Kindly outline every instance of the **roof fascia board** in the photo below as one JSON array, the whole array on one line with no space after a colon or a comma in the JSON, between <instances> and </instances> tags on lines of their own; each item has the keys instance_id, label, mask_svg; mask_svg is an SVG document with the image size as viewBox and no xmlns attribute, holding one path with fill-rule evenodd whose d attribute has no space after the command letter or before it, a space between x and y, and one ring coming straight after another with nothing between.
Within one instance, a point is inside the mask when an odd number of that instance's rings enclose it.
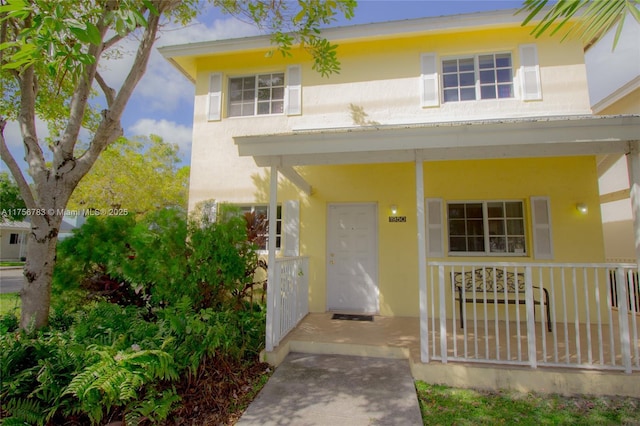
<instances>
[{"instance_id":1,"label":"roof fascia board","mask_svg":"<svg viewBox=\"0 0 640 426\"><path fill-rule=\"evenodd\" d=\"M339 43L348 40L379 38L394 36L400 37L433 32L452 32L465 29L512 25L521 23L525 16L515 15L516 9L475 13L422 18L328 28L322 30L322 35L330 41ZM229 52L246 51L268 49L273 47L270 34L250 37L209 41L159 47L159 52L166 58L185 56L198 56L229 53Z\"/></svg>"},{"instance_id":2,"label":"roof fascia board","mask_svg":"<svg viewBox=\"0 0 640 426\"><path fill-rule=\"evenodd\" d=\"M424 161L473 160L520 158L534 158L592 155L596 155L613 151L624 152L628 150L628 142L602 142L568 143L548 144L544 146L536 144L518 146L505 150L505 146L479 147L427 148L415 150L372 151L340 153L310 154L291 155L279 158L279 163L284 167L318 165L362 164L413 162L417 156ZM270 166L273 162L273 158L268 156L255 156L254 160L258 166L265 167Z\"/></svg>"},{"instance_id":3,"label":"roof fascia board","mask_svg":"<svg viewBox=\"0 0 640 426\"><path fill-rule=\"evenodd\" d=\"M435 152L439 150L476 150L488 152L494 149L516 152L520 149L522 156L542 151L564 155L582 154L587 155L628 151L628 141L636 140L640 131L640 116L595 117L590 117L532 121L525 120L503 123L498 122L478 123L449 123L399 128L352 128L340 130L293 133L278 135L246 136L234 138L241 156L265 157L280 156L284 157L339 154L344 155L377 152L387 155L393 152L424 150Z\"/></svg>"},{"instance_id":4,"label":"roof fascia board","mask_svg":"<svg viewBox=\"0 0 640 426\"><path fill-rule=\"evenodd\" d=\"M598 102L592 106L592 110L594 114L598 114L605 109L629 95L636 90L640 88L640 75L637 76L620 87Z\"/></svg>"}]
</instances>

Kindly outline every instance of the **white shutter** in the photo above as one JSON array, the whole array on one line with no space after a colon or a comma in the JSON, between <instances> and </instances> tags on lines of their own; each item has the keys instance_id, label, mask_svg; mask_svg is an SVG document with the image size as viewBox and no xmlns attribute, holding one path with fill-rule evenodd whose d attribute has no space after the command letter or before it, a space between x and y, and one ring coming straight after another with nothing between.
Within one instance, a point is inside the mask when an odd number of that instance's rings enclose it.
<instances>
[{"instance_id":1,"label":"white shutter","mask_svg":"<svg viewBox=\"0 0 640 426\"><path fill-rule=\"evenodd\" d=\"M421 55L421 78L420 82L421 90L421 107L430 107L439 106L439 79L437 61L437 55L434 53L426 53Z\"/></svg>"},{"instance_id":2,"label":"white shutter","mask_svg":"<svg viewBox=\"0 0 640 426\"><path fill-rule=\"evenodd\" d=\"M300 205L298 200L288 200L283 203L282 212L282 232L283 256L288 257L299 256L299 239L300 217Z\"/></svg>"},{"instance_id":3,"label":"white shutter","mask_svg":"<svg viewBox=\"0 0 640 426\"><path fill-rule=\"evenodd\" d=\"M286 110L287 115L299 115L302 113L301 108L301 95L302 90L301 81L301 67L298 65L292 65L287 68L287 93L285 98L287 103Z\"/></svg>"},{"instance_id":4,"label":"white shutter","mask_svg":"<svg viewBox=\"0 0 640 426\"><path fill-rule=\"evenodd\" d=\"M441 198L428 198L426 199L427 243L427 257L444 257L444 224L442 208L443 203Z\"/></svg>"},{"instance_id":5,"label":"white shutter","mask_svg":"<svg viewBox=\"0 0 640 426\"><path fill-rule=\"evenodd\" d=\"M221 112L222 90L222 73L210 73L209 86L208 111L208 121L216 121L221 120Z\"/></svg>"},{"instance_id":6,"label":"white shutter","mask_svg":"<svg viewBox=\"0 0 640 426\"><path fill-rule=\"evenodd\" d=\"M540 73L537 50L536 44L528 44L526 45L520 45L520 69L521 91L523 100L542 100Z\"/></svg>"},{"instance_id":7,"label":"white shutter","mask_svg":"<svg viewBox=\"0 0 640 426\"><path fill-rule=\"evenodd\" d=\"M533 226L533 247L535 259L553 259L553 247L551 227L550 202L548 197L531 197L531 214Z\"/></svg>"}]
</instances>

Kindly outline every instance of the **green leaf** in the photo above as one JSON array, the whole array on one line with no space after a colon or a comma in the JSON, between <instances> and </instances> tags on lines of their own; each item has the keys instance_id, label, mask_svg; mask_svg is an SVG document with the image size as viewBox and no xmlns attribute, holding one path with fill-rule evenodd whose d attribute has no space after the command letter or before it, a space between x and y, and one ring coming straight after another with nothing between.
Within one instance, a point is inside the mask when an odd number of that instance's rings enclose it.
<instances>
[{"instance_id":1,"label":"green leaf","mask_svg":"<svg viewBox=\"0 0 640 426\"><path fill-rule=\"evenodd\" d=\"M90 43L95 45L99 45L101 42L101 35L99 30L95 25L91 23L87 23L87 33L89 40Z\"/></svg>"},{"instance_id":2,"label":"green leaf","mask_svg":"<svg viewBox=\"0 0 640 426\"><path fill-rule=\"evenodd\" d=\"M158 10L152 2L148 0L143 0L143 5L152 13L157 16L159 14Z\"/></svg>"},{"instance_id":3,"label":"green leaf","mask_svg":"<svg viewBox=\"0 0 640 426\"><path fill-rule=\"evenodd\" d=\"M6 4L0 5L0 13L7 13L7 17L14 18L19 18L23 19L27 17L30 12L29 5L25 1L21 0L8 0Z\"/></svg>"},{"instance_id":4,"label":"green leaf","mask_svg":"<svg viewBox=\"0 0 640 426\"><path fill-rule=\"evenodd\" d=\"M70 27L69 29L70 31L80 42L85 43L90 43L90 37L88 33L84 28L74 27Z\"/></svg>"}]
</instances>

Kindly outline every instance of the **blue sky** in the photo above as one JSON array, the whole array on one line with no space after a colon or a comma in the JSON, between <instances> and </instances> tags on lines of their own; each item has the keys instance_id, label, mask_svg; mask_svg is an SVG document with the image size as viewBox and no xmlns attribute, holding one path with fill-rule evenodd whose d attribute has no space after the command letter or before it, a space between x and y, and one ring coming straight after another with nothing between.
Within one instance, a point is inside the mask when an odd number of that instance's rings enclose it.
<instances>
[{"instance_id":1,"label":"blue sky","mask_svg":"<svg viewBox=\"0 0 640 426\"><path fill-rule=\"evenodd\" d=\"M162 136L165 140L179 145L182 164L189 165L190 157L194 86L154 50L147 72L139 84L125 112L122 122L126 137L153 133ZM338 26L435 16L449 15L503 9L515 9L521 7L522 1L498 0L489 1L475 0L360 0L352 21L341 19L334 25ZM221 39L255 35L259 33L256 28L224 14L214 8L210 8L186 28L165 28L155 46L179 44L199 41ZM123 58L102 63L104 78L114 87L119 87L127 72L135 51L135 40L130 40L123 45ZM16 123L9 123L5 132L5 137L16 159L22 162L23 152L19 131ZM39 137L46 136L46 124L38 122ZM2 162L2 169L6 171L6 166Z\"/></svg>"}]
</instances>

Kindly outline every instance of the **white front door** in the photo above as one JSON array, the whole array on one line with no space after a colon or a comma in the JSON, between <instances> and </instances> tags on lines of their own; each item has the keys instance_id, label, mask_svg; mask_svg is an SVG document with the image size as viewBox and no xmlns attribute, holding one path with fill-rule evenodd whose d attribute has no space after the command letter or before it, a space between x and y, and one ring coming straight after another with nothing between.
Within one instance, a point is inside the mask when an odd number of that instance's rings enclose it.
<instances>
[{"instance_id":1,"label":"white front door","mask_svg":"<svg viewBox=\"0 0 640 426\"><path fill-rule=\"evenodd\" d=\"M379 313L379 295L377 269L377 204L330 204L328 208L327 257L327 308L331 311L345 311L359 313Z\"/></svg>"}]
</instances>

